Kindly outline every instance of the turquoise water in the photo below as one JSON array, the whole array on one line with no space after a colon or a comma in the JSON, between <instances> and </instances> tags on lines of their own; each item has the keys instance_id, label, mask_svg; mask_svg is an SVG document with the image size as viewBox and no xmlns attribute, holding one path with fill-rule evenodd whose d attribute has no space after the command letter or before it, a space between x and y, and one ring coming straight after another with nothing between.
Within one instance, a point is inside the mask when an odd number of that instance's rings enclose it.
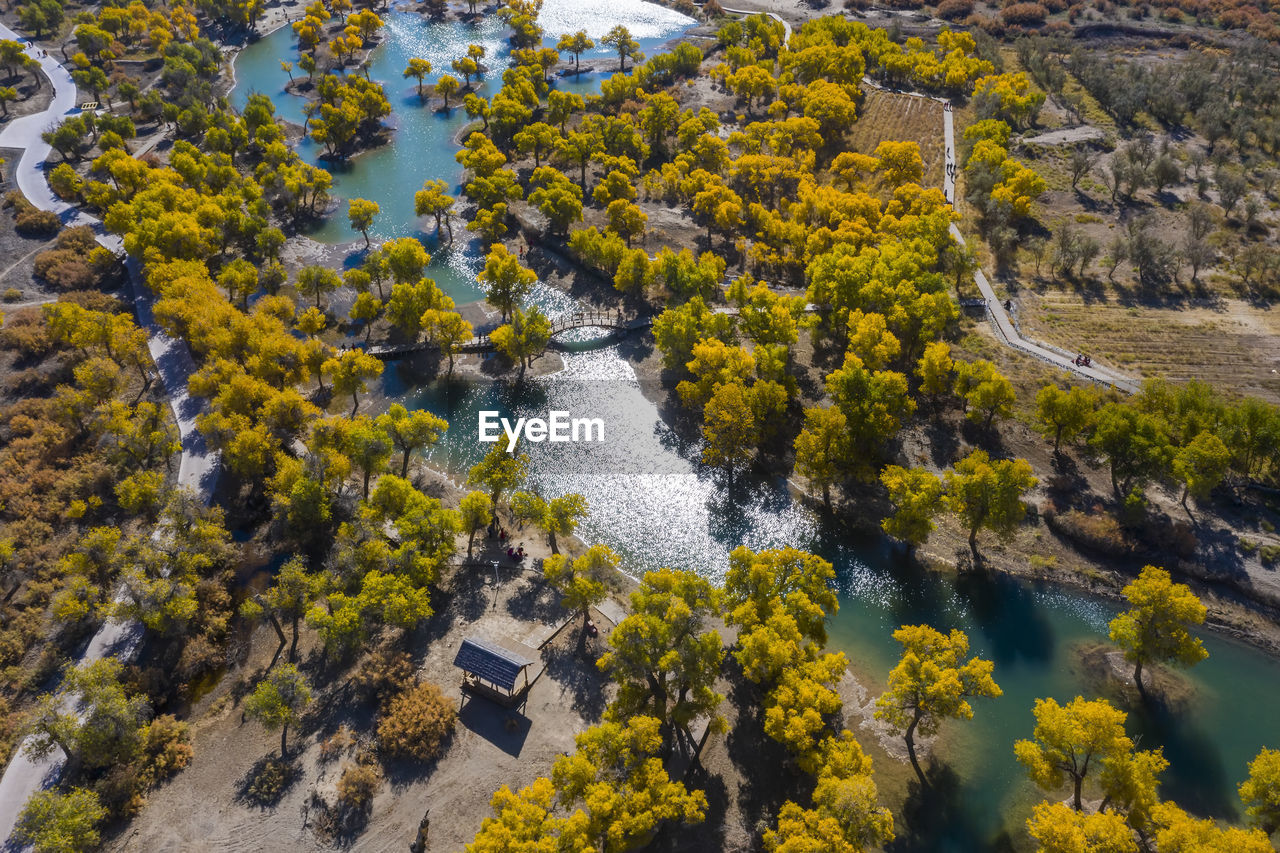
<instances>
[{"instance_id":1,"label":"turquoise water","mask_svg":"<svg viewBox=\"0 0 1280 853\"><path fill-rule=\"evenodd\" d=\"M432 455L435 463L460 475L487 449L475 442L478 411L486 408L524 417L559 410L606 420L604 444L528 444L532 482L546 494L582 492L592 508L579 533L588 541L606 543L623 553L633 574L661 566L689 567L717 580L724 574L728 551L739 544L760 548L789 544L822 553L839 568L841 610L831 620L831 645L847 652L859 677L874 692L884 681L899 651L889 635L900 624L925 622L945 631L956 626L970 633L974 652L994 660L1003 698L977 701L975 720L944 729L941 754L960 779L926 807L928 819L904 817L895 849L963 851L1027 846L1022 824L1031 803L1041 798L1012 759L1013 741L1031 735L1033 699L1050 696L1065 702L1088 688L1075 666L1078 643L1102 641L1116 606L1077 593L1000 578L949 577L923 573L907 564L887 542L845 530L795 502L782 482L744 482L731 492L699 463L696 437L673 428L638 380L628 361L645 345L632 341L592 351L564 354L565 370L552 376L526 379L522 386L473 380L423 385L397 365L384 374L383 393L442 415L453 425ZM1244 777L1246 764L1263 746L1280 747L1275 708L1280 706L1280 664L1255 651L1212 635L1204 636L1211 658L1187 674L1196 692L1179 716L1130 714L1130 728L1145 749L1162 744L1172 765L1164 778L1164 794L1199 814L1239 819L1235 785ZM445 116L419 106L414 83L399 76L410 55L428 58L439 72L471 42L487 45L491 70L479 92L490 95L500 80L506 47L500 22L431 25L410 14L389 13L386 39L373 55L372 77L383 82L395 108L395 144L358 157L334 176L336 196L374 198L383 208L373 232L380 237L418 234L431 245L428 223L412 216L412 194L428 176L459 184L453 137L467 120L462 109ZM643 37L646 53L685 27L688 20L646 2L547 2L542 18L549 34L585 27L597 37L620 19ZM301 100L284 95L280 58L297 58L292 33L286 28L248 48L236 61L238 104L253 90L271 93L282 116L301 122ZM457 225L458 247L437 253L430 273L460 304L477 298L477 254ZM312 236L328 242L351 241L344 206ZM574 307L571 298L541 284L532 298L551 314ZM585 75L574 87L593 89L599 81ZM313 160L317 152L304 142L302 155Z\"/></svg>"}]
</instances>

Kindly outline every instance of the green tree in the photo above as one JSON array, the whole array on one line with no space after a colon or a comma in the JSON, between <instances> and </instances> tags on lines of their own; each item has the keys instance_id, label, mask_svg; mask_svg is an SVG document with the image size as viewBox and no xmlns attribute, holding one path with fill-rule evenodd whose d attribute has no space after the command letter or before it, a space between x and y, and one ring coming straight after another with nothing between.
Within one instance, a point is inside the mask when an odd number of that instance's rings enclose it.
<instances>
[{"instance_id":1,"label":"green tree","mask_svg":"<svg viewBox=\"0 0 1280 853\"><path fill-rule=\"evenodd\" d=\"M848 463L847 420L844 414L837 408L828 406L805 408L805 426L797 436L794 444L796 472L807 479L812 487L821 488L825 507L831 508L830 487L839 481Z\"/></svg>"},{"instance_id":2,"label":"green tree","mask_svg":"<svg viewBox=\"0 0 1280 853\"><path fill-rule=\"evenodd\" d=\"M323 577L308 572L303 558L296 555L282 565L270 587L262 594L250 600L269 617L283 647L286 640L280 621L288 621L291 627L291 639L287 659L291 663L295 660L299 631L299 623L323 588Z\"/></svg>"},{"instance_id":3,"label":"green tree","mask_svg":"<svg viewBox=\"0 0 1280 853\"><path fill-rule=\"evenodd\" d=\"M1208 431L1203 431L1175 453L1172 462L1173 475L1184 484L1181 501L1185 510L1188 496L1193 496L1199 504L1208 499L1210 492L1222 482L1231 467L1231 452L1219 437Z\"/></svg>"},{"instance_id":4,"label":"green tree","mask_svg":"<svg viewBox=\"0 0 1280 853\"><path fill-rule=\"evenodd\" d=\"M312 265L304 267L298 272L297 283L297 288L300 293L313 295L315 302L315 308L320 309L322 295L336 290L342 283L340 276L333 270L324 267Z\"/></svg>"},{"instance_id":5,"label":"green tree","mask_svg":"<svg viewBox=\"0 0 1280 853\"><path fill-rule=\"evenodd\" d=\"M589 38L585 30L580 30L573 34L562 34L556 46L557 51L572 53L575 58L574 74L580 74L580 57L582 53L592 50L595 46L595 42Z\"/></svg>"},{"instance_id":6,"label":"green tree","mask_svg":"<svg viewBox=\"0 0 1280 853\"><path fill-rule=\"evenodd\" d=\"M611 650L601 657L597 665L619 686L609 712L617 720L647 713L660 721L668 744L672 735L691 745L690 725L697 717L710 716L717 725L716 709L723 698L713 690L724 654L721 638L710 622L720 611L720 592L704 578L690 571L663 569L646 573L638 589L630 595L631 614L613 629L609 639Z\"/></svg>"},{"instance_id":7,"label":"green tree","mask_svg":"<svg viewBox=\"0 0 1280 853\"><path fill-rule=\"evenodd\" d=\"M556 554L543 561L543 576L561 595L561 605L569 610L581 612L583 619L583 632L580 636L580 648L585 634L586 624L590 617L590 608L605 600L614 584L621 564L621 558L606 545L593 545L586 553L571 562L562 555Z\"/></svg>"},{"instance_id":8,"label":"green tree","mask_svg":"<svg viewBox=\"0 0 1280 853\"><path fill-rule=\"evenodd\" d=\"M958 516L969 535L969 545L975 560L981 559L977 549L976 535L980 529L988 528L1002 537L1010 537L1024 518L1026 508L1021 497L1039 483L1032 473L1030 465L1023 459L991 461L986 451L976 450L945 474L947 508Z\"/></svg>"},{"instance_id":9,"label":"green tree","mask_svg":"<svg viewBox=\"0 0 1280 853\"><path fill-rule=\"evenodd\" d=\"M446 227L452 241L452 233L450 218L455 199L447 194L448 187L444 181L435 179L429 179L424 182L422 189L415 193L415 216L433 216L435 220L437 237L442 226Z\"/></svg>"},{"instance_id":10,"label":"green tree","mask_svg":"<svg viewBox=\"0 0 1280 853\"><path fill-rule=\"evenodd\" d=\"M1133 678L1139 691L1146 692L1141 681L1144 664L1160 662L1191 666L1207 658L1208 653L1200 639L1192 635L1187 628L1203 624L1207 609L1187 585L1173 582L1168 572L1152 566L1146 566L1137 579L1126 586L1122 592L1132 607L1117 616L1109 625L1109 639L1123 650L1127 661L1135 665Z\"/></svg>"},{"instance_id":11,"label":"green tree","mask_svg":"<svg viewBox=\"0 0 1280 853\"><path fill-rule=\"evenodd\" d=\"M432 72L432 66L430 62L420 58L414 57L409 60L408 66L404 69L402 76L407 79L413 77L417 82L417 92L421 102L424 98L423 85L425 77Z\"/></svg>"},{"instance_id":12,"label":"green tree","mask_svg":"<svg viewBox=\"0 0 1280 853\"><path fill-rule=\"evenodd\" d=\"M98 826L108 814L95 792L80 788L72 788L64 793L57 790L40 790L31 795L18 817L14 832L18 841L32 846L37 853L85 853L98 847L100 838Z\"/></svg>"},{"instance_id":13,"label":"green tree","mask_svg":"<svg viewBox=\"0 0 1280 853\"><path fill-rule=\"evenodd\" d=\"M1142 484L1165 469L1171 450L1167 424L1158 416L1145 413L1126 403L1117 402L1107 404L1097 411L1088 445L1108 461L1113 492L1117 501L1122 501L1135 486Z\"/></svg>"},{"instance_id":14,"label":"green tree","mask_svg":"<svg viewBox=\"0 0 1280 853\"><path fill-rule=\"evenodd\" d=\"M1072 387L1068 391L1051 384L1041 388L1036 397L1036 425L1041 434L1053 440L1055 454L1059 452L1061 443L1064 439L1069 442L1089 427L1097 404L1098 394L1091 388Z\"/></svg>"},{"instance_id":15,"label":"green tree","mask_svg":"<svg viewBox=\"0 0 1280 853\"><path fill-rule=\"evenodd\" d=\"M77 667L69 663L65 666L62 687L68 695L76 697L76 701L68 704L60 694L43 695L29 716L27 727L33 737L26 749L31 756L41 758L59 747L73 764L90 771L127 764L136 757L141 744L141 727L149 708L145 696L130 696L119 680L123 665L113 658L105 658Z\"/></svg>"},{"instance_id":16,"label":"green tree","mask_svg":"<svg viewBox=\"0 0 1280 853\"><path fill-rule=\"evenodd\" d=\"M380 206L375 202L363 199L354 198L349 201L348 216L352 230L360 232L366 238L366 249L371 245L368 231L372 227L375 217L380 213Z\"/></svg>"},{"instance_id":17,"label":"green tree","mask_svg":"<svg viewBox=\"0 0 1280 853\"><path fill-rule=\"evenodd\" d=\"M482 528L488 526L493 521L493 503L489 496L483 492L471 491L460 500L459 509L464 529L468 534L467 556L471 558L475 534Z\"/></svg>"},{"instance_id":18,"label":"green tree","mask_svg":"<svg viewBox=\"0 0 1280 853\"><path fill-rule=\"evenodd\" d=\"M365 327L365 341L368 342L374 325L377 320L382 314L383 304L376 296L368 292L360 292L356 297L349 312L349 318L354 321L363 323Z\"/></svg>"},{"instance_id":19,"label":"green tree","mask_svg":"<svg viewBox=\"0 0 1280 853\"><path fill-rule=\"evenodd\" d=\"M387 432L396 447L402 454L399 477L407 477L410 458L413 452L433 446L448 428L448 422L426 410L419 409L411 412L401 404L397 403L391 405L387 413L377 417L378 425Z\"/></svg>"},{"instance_id":20,"label":"green tree","mask_svg":"<svg viewBox=\"0 0 1280 853\"><path fill-rule=\"evenodd\" d=\"M366 501L369 496L370 480L373 474L388 471L388 463L393 450L393 442L388 430L383 422L364 416L353 416L346 426L344 446L345 455L362 473L362 496Z\"/></svg>"},{"instance_id":21,"label":"green tree","mask_svg":"<svg viewBox=\"0 0 1280 853\"><path fill-rule=\"evenodd\" d=\"M937 476L922 468L904 468L891 464L882 471L880 478L895 509L894 514L882 520L882 528L890 535L906 543L911 549L924 542L934 528L934 518L944 508L944 484Z\"/></svg>"},{"instance_id":22,"label":"green tree","mask_svg":"<svg viewBox=\"0 0 1280 853\"><path fill-rule=\"evenodd\" d=\"M971 363L961 362L955 364L955 390L964 402L967 418L975 422L982 421L985 428L989 428L995 416L1011 417L1016 396L1012 384L996 370L991 361L979 360Z\"/></svg>"},{"instance_id":23,"label":"green tree","mask_svg":"<svg viewBox=\"0 0 1280 853\"><path fill-rule=\"evenodd\" d=\"M519 452L507 453L504 442L498 441L468 473L467 485L483 486L489 490L489 496L494 508L495 516L503 493L516 489L526 479L528 468L528 455Z\"/></svg>"},{"instance_id":24,"label":"green tree","mask_svg":"<svg viewBox=\"0 0 1280 853\"><path fill-rule=\"evenodd\" d=\"M963 632L954 629L946 636L927 625L900 627L893 636L903 647L903 655L889 675L888 691L877 700L875 716L903 733L911 763L922 787L928 784L916 757L914 737L917 733L926 736L935 735L944 719L971 719L974 711L968 700L974 697L999 697L1003 693L992 677L993 663L976 657L964 660L969 648L968 638Z\"/></svg>"},{"instance_id":25,"label":"green tree","mask_svg":"<svg viewBox=\"0 0 1280 853\"><path fill-rule=\"evenodd\" d=\"M639 43L633 39L628 28L622 25L615 25L601 40L602 44L612 47L619 57L620 61L620 70L626 72L626 58L631 58L635 61L641 61L643 57Z\"/></svg>"},{"instance_id":26,"label":"green tree","mask_svg":"<svg viewBox=\"0 0 1280 853\"><path fill-rule=\"evenodd\" d=\"M347 350L337 357L324 361L321 372L330 376L334 392L341 395L350 394L353 400L352 417L357 413L359 405L358 394L367 390L367 381L379 377L383 371L383 364L378 359L359 350Z\"/></svg>"},{"instance_id":27,"label":"green tree","mask_svg":"<svg viewBox=\"0 0 1280 853\"><path fill-rule=\"evenodd\" d=\"M276 668L259 681L254 690L245 700L245 712L251 717L259 721L268 731L281 730L281 760L287 757L287 734L289 726L298 724L305 709L311 701L311 688L305 676L300 673L296 666L290 663Z\"/></svg>"},{"instance_id":28,"label":"green tree","mask_svg":"<svg viewBox=\"0 0 1280 853\"><path fill-rule=\"evenodd\" d=\"M1249 777L1239 785L1239 795L1245 806L1247 819L1269 836L1280 830L1280 750L1264 748L1249 765Z\"/></svg>"},{"instance_id":29,"label":"green tree","mask_svg":"<svg viewBox=\"0 0 1280 853\"><path fill-rule=\"evenodd\" d=\"M1026 768L1032 780L1046 790L1056 790L1069 778L1073 789L1073 807L1078 812L1083 810L1082 791L1084 783L1092 769L1130 756L1133 744L1124 731L1125 714L1103 699L1090 701L1077 697L1063 707L1054 699L1037 699L1034 708L1036 723L1032 740L1018 740L1015 745L1015 756Z\"/></svg>"},{"instance_id":30,"label":"green tree","mask_svg":"<svg viewBox=\"0 0 1280 853\"><path fill-rule=\"evenodd\" d=\"M526 311L519 308L513 308L511 312L511 322L496 329L490 335L490 339L499 352L520 365L521 379L533 358L544 352L551 336L551 325L549 320L535 304Z\"/></svg>"},{"instance_id":31,"label":"green tree","mask_svg":"<svg viewBox=\"0 0 1280 853\"><path fill-rule=\"evenodd\" d=\"M501 311L504 323L515 307L525 300L537 280L536 273L520 264L519 259L502 244L495 244L487 256L485 266L477 277L485 289L486 299Z\"/></svg>"}]
</instances>

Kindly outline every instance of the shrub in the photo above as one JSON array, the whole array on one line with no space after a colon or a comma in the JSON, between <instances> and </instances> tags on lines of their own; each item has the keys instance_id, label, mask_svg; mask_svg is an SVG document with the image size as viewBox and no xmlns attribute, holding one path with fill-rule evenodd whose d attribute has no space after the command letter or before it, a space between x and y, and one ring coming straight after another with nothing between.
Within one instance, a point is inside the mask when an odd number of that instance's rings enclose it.
<instances>
[{"instance_id":1,"label":"shrub","mask_svg":"<svg viewBox=\"0 0 1280 853\"><path fill-rule=\"evenodd\" d=\"M11 287L6 289L3 295L3 302L10 303L21 301L23 294L21 290L17 288Z\"/></svg>"},{"instance_id":2,"label":"shrub","mask_svg":"<svg viewBox=\"0 0 1280 853\"><path fill-rule=\"evenodd\" d=\"M269 758L252 772L252 777L245 790L245 797L253 803L265 806L274 805L287 789L292 781L294 770L292 765L277 758Z\"/></svg>"},{"instance_id":3,"label":"shrub","mask_svg":"<svg viewBox=\"0 0 1280 853\"><path fill-rule=\"evenodd\" d=\"M1063 514L1045 513L1045 520L1052 530L1077 545L1108 555L1123 555L1130 553L1131 545L1120 524L1113 516L1101 511L1089 514L1083 513L1077 510L1071 510Z\"/></svg>"},{"instance_id":4,"label":"shrub","mask_svg":"<svg viewBox=\"0 0 1280 853\"><path fill-rule=\"evenodd\" d=\"M60 218L53 212L40 210L30 206L28 210L19 212L15 218L15 230L24 236L45 237L54 235L61 226Z\"/></svg>"},{"instance_id":5,"label":"shrub","mask_svg":"<svg viewBox=\"0 0 1280 853\"><path fill-rule=\"evenodd\" d=\"M1266 545L1259 548L1259 555L1261 560L1264 565L1270 567L1280 560L1280 545Z\"/></svg>"},{"instance_id":6,"label":"shrub","mask_svg":"<svg viewBox=\"0 0 1280 853\"><path fill-rule=\"evenodd\" d=\"M187 766L193 755L189 725L168 714L159 716L143 728L142 740L141 782L148 788L168 778Z\"/></svg>"},{"instance_id":7,"label":"shrub","mask_svg":"<svg viewBox=\"0 0 1280 853\"><path fill-rule=\"evenodd\" d=\"M20 310L9 317L7 322L0 333L0 343L6 348L17 350L21 355L29 357L46 355L53 347L53 342L49 337L39 311Z\"/></svg>"},{"instance_id":8,"label":"shrub","mask_svg":"<svg viewBox=\"0 0 1280 853\"><path fill-rule=\"evenodd\" d=\"M1019 2L1000 10L1000 17L1006 25L1033 25L1043 23L1049 11L1038 2L1034 3Z\"/></svg>"},{"instance_id":9,"label":"shrub","mask_svg":"<svg viewBox=\"0 0 1280 853\"><path fill-rule=\"evenodd\" d=\"M376 649L365 658L354 678L357 685L365 691L368 697L380 703L384 701L392 694L413 681L415 670L410 656L405 652L396 650L388 646L383 646Z\"/></svg>"},{"instance_id":10,"label":"shrub","mask_svg":"<svg viewBox=\"0 0 1280 853\"><path fill-rule=\"evenodd\" d=\"M947 20L959 20L965 18L971 14L973 10L973 4L972 0L942 0L936 10L937 16Z\"/></svg>"},{"instance_id":11,"label":"shrub","mask_svg":"<svg viewBox=\"0 0 1280 853\"><path fill-rule=\"evenodd\" d=\"M346 764L337 785L338 803L341 808L355 812L363 812L369 807L381 781L381 777L376 766L370 763Z\"/></svg>"},{"instance_id":12,"label":"shrub","mask_svg":"<svg viewBox=\"0 0 1280 853\"><path fill-rule=\"evenodd\" d=\"M59 198L69 201L77 198L83 182L69 164L61 163L50 172L48 179L50 186Z\"/></svg>"},{"instance_id":13,"label":"shrub","mask_svg":"<svg viewBox=\"0 0 1280 853\"><path fill-rule=\"evenodd\" d=\"M423 682L411 687L391 699L378 724L377 735L380 749L393 756L430 760L438 755L444 742L454 730L457 715L450 700L446 699L437 685Z\"/></svg>"}]
</instances>

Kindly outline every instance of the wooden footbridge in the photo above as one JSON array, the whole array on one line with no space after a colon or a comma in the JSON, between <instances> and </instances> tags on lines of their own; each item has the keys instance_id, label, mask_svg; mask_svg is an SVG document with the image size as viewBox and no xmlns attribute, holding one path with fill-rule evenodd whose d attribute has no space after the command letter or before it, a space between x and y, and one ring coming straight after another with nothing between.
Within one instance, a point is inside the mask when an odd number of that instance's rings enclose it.
<instances>
[{"instance_id":1,"label":"wooden footbridge","mask_svg":"<svg viewBox=\"0 0 1280 853\"><path fill-rule=\"evenodd\" d=\"M612 334L601 340L610 340L653 325L651 316L626 317L621 311L588 310L571 312L558 315L551 320L551 343L555 343L556 337L569 330L581 328L597 328L609 330ZM392 359L435 348L435 344L423 340L404 344L378 345L369 347L365 350L368 354L383 360ZM485 353L494 351L495 347L488 334L476 336L459 346L459 353Z\"/></svg>"}]
</instances>

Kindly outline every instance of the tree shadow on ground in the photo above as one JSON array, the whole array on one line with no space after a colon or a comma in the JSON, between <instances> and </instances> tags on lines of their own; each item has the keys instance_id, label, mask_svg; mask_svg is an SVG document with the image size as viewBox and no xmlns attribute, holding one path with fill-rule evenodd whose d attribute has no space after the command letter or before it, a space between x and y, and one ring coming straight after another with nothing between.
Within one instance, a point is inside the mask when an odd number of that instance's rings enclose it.
<instances>
[{"instance_id":1,"label":"tree shadow on ground","mask_svg":"<svg viewBox=\"0 0 1280 853\"><path fill-rule=\"evenodd\" d=\"M541 577L524 572L514 583L519 585L506 601L506 609L509 614L523 622L554 623L563 618L565 612L560 603L560 597L549 583L544 582Z\"/></svg>"},{"instance_id":2,"label":"tree shadow on ground","mask_svg":"<svg viewBox=\"0 0 1280 853\"><path fill-rule=\"evenodd\" d=\"M595 664L599 655L597 649L585 646L579 651L578 638L581 633L580 620L574 619L566 629L567 636L562 638L566 642L554 642L542 651L546 669L544 675L559 686L562 701L567 701L570 707L591 725L599 722L608 703L608 681Z\"/></svg>"},{"instance_id":3,"label":"tree shadow on ground","mask_svg":"<svg viewBox=\"0 0 1280 853\"><path fill-rule=\"evenodd\" d=\"M683 781L689 790L703 790L707 799L706 819L693 827L671 823L664 825L647 849L669 853L702 853L706 851L725 850L726 827L725 822L729 806L729 793L724 780L707 772L699 765L695 765Z\"/></svg>"},{"instance_id":4,"label":"tree shadow on ground","mask_svg":"<svg viewBox=\"0 0 1280 853\"><path fill-rule=\"evenodd\" d=\"M731 685L729 695L731 707L740 709L727 735L726 746L730 759L739 770L743 781L739 784L738 801L743 823L748 826L772 824L783 803L789 799L807 803L812 780L805 778L794 769L790 756L785 747L765 734L763 706L759 688L744 678L736 661L728 658L726 675Z\"/></svg>"},{"instance_id":5,"label":"tree shadow on ground","mask_svg":"<svg viewBox=\"0 0 1280 853\"><path fill-rule=\"evenodd\" d=\"M257 760L236 785L236 801L245 805L257 807L265 810L273 808L301 778L302 774L296 762L292 760L282 760L273 752Z\"/></svg>"}]
</instances>

